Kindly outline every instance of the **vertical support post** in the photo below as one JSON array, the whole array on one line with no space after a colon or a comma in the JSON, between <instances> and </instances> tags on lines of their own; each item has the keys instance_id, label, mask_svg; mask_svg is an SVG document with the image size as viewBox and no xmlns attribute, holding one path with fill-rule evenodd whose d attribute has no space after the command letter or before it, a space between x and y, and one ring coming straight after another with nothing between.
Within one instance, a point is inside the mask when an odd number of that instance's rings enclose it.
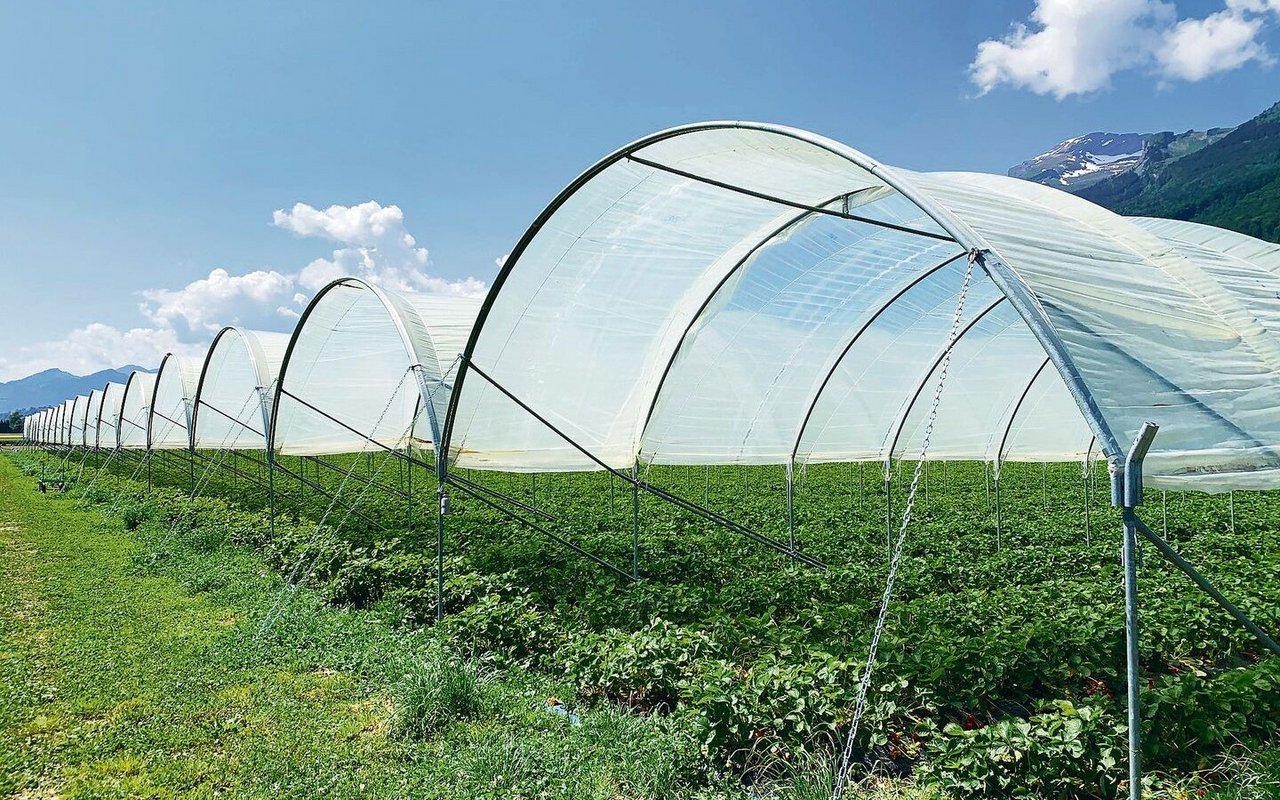
<instances>
[{"instance_id":1,"label":"vertical support post","mask_svg":"<svg viewBox=\"0 0 1280 800\"><path fill-rule=\"evenodd\" d=\"M196 493L195 468L195 453L194 449L188 450L189 458L189 470L190 496L193 500Z\"/></svg>"},{"instance_id":2,"label":"vertical support post","mask_svg":"<svg viewBox=\"0 0 1280 800\"><path fill-rule=\"evenodd\" d=\"M794 462L789 460L786 465L786 490L787 522L790 548L794 551L796 547L796 542L794 520L794 482L793 478L794 468Z\"/></svg>"},{"instance_id":3,"label":"vertical support post","mask_svg":"<svg viewBox=\"0 0 1280 800\"><path fill-rule=\"evenodd\" d=\"M146 453L147 486L147 492L150 496L153 487L152 468L152 452L149 448Z\"/></svg>"},{"instance_id":4,"label":"vertical support post","mask_svg":"<svg viewBox=\"0 0 1280 800\"><path fill-rule=\"evenodd\" d=\"M1124 513L1124 526L1122 555L1124 578L1126 640L1127 702L1130 798L1138 800L1141 795L1140 729L1141 721L1139 696L1138 629L1137 571L1136 562L1136 538L1131 509L1126 509Z\"/></svg>"},{"instance_id":5,"label":"vertical support post","mask_svg":"<svg viewBox=\"0 0 1280 800\"><path fill-rule=\"evenodd\" d=\"M889 557L892 558L892 502L891 487L892 469L891 456L885 461L884 478L884 486L886 507L885 524L886 547Z\"/></svg>"},{"instance_id":6,"label":"vertical support post","mask_svg":"<svg viewBox=\"0 0 1280 800\"><path fill-rule=\"evenodd\" d=\"M1082 478L1084 493L1085 529L1087 547L1091 545L1091 524L1090 519L1091 511L1090 507L1091 503L1091 498L1088 457L1087 456L1082 467Z\"/></svg>"},{"instance_id":7,"label":"vertical support post","mask_svg":"<svg viewBox=\"0 0 1280 800\"><path fill-rule=\"evenodd\" d=\"M995 509L996 543L998 553L1001 549L1002 527L1002 519L999 460L997 458L993 465L992 470L993 474Z\"/></svg>"},{"instance_id":8,"label":"vertical support post","mask_svg":"<svg viewBox=\"0 0 1280 800\"><path fill-rule=\"evenodd\" d=\"M632 509L633 513L632 540L633 549L632 556L632 580L639 580L638 567L639 512L639 478L638 459L632 464Z\"/></svg>"},{"instance_id":9,"label":"vertical support post","mask_svg":"<svg viewBox=\"0 0 1280 800\"><path fill-rule=\"evenodd\" d=\"M1137 520L1135 510L1143 501L1143 485L1142 464L1158 429L1155 424L1149 422L1144 424L1128 453L1121 470L1117 470L1114 461L1111 465L1113 505L1122 509L1123 525L1122 555L1124 574L1129 766L1129 800L1141 800L1141 720L1139 686L1140 670L1138 651L1139 631L1137 584Z\"/></svg>"},{"instance_id":10,"label":"vertical support post","mask_svg":"<svg viewBox=\"0 0 1280 800\"><path fill-rule=\"evenodd\" d=\"M266 454L266 464L265 468L268 487L269 525L269 532L272 541L275 541L276 527L276 495L274 481L274 452L272 447L268 447Z\"/></svg>"},{"instance_id":11,"label":"vertical support post","mask_svg":"<svg viewBox=\"0 0 1280 800\"><path fill-rule=\"evenodd\" d=\"M450 500L447 488L448 479L447 464L447 459L443 453L436 452L437 490L436 558L437 562L437 622L442 621L444 614L444 591L445 587L444 568L444 555L446 518L450 510ZM412 467L410 462L410 473Z\"/></svg>"}]
</instances>

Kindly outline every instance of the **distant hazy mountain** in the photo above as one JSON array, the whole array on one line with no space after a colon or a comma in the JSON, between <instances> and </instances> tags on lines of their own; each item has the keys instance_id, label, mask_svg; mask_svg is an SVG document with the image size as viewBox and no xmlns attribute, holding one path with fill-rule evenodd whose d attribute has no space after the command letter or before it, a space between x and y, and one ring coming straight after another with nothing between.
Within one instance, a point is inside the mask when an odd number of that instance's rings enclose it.
<instances>
[{"instance_id":1,"label":"distant hazy mountain","mask_svg":"<svg viewBox=\"0 0 1280 800\"><path fill-rule=\"evenodd\" d=\"M1216 128L1201 132L1138 134L1091 134L1066 141L1049 151L1011 168L1008 174L1063 189L1124 214L1157 216L1206 222L1274 241L1280 241L1280 102L1258 116L1234 128Z\"/></svg>"},{"instance_id":2,"label":"distant hazy mountain","mask_svg":"<svg viewBox=\"0 0 1280 800\"><path fill-rule=\"evenodd\" d=\"M104 370L85 376L76 376L59 369L46 370L24 378L0 383L0 416L6 416L14 410L30 411L48 407L80 394L86 394L93 389L101 388L110 381L125 382L133 371L151 371L135 365L128 365L115 369Z\"/></svg>"}]
</instances>

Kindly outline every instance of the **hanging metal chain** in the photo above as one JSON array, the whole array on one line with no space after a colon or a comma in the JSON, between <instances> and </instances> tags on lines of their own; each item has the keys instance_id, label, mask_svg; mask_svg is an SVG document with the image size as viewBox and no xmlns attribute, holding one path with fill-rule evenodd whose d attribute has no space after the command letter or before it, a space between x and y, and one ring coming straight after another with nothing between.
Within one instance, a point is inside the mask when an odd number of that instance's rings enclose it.
<instances>
[{"instance_id":1,"label":"hanging metal chain","mask_svg":"<svg viewBox=\"0 0 1280 800\"><path fill-rule=\"evenodd\" d=\"M979 252L975 249L970 251L966 270L957 298L957 303L943 357L940 363L936 386L928 413L920 450L909 489L896 541L894 545L884 589L879 606L876 624L858 689L854 712L833 787L832 800L839 800L847 787L853 750L865 708L879 645L887 622L888 612L907 531L910 524L927 454L929 450L954 347L959 337L965 303Z\"/></svg>"}]
</instances>

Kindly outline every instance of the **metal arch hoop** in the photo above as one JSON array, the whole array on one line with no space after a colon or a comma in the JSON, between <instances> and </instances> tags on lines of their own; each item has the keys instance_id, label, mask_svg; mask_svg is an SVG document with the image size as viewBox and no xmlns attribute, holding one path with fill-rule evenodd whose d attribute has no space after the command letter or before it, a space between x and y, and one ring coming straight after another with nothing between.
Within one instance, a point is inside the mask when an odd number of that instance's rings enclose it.
<instances>
[{"instance_id":1,"label":"metal arch hoop","mask_svg":"<svg viewBox=\"0 0 1280 800\"><path fill-rule=\"evenodd\" d=\"M996 464L998 465L1003 455L1011 430L1023 403L1044 370L1050 364L1050 359L1047 357L1035 371L1016 401L1014 405L996 451Z\"/></svg>"},{"instance_id":2,"label":"metal arch hoop","mask_svg":"<svg viewBox=\"0 0 1280 800\"><path fill-rule=\"evenodd\" d=\"M958 260L967 255L962 251L917 276L898 290L861 325L834 361L808 404L804 418L797 432L789 460L794 461L796 457L809 423L824 392L846 357L865 332L892 305L909 291Z\"/></svg>"},{"instance_id":3,"label":"metal arch hoop","mask_svg":"<svg viewBox=\"0 0 1280 800\"><path fill-rule=\"evenodd\" d=\"M728 281L763 248L794 227L808 219L816 213L813 209L805 209L801 213L794 215L773 230L746 251L721 277L706 295L698 309L691 317L671 351L650 400L644 422L639 431L638 442L643 441L667 379L690 333L707 308ZM847 196L851 193L841 193L821 205L827 205Z\"/></svg>"},{"instance_id":4,"label":"metal arch hoop","mask_svg":"<svg viewBox=\"0 0 1280 800\"><path fill-rule=\"evenodd\" d=\"M408 367L419 373L422 367L422 359L401 318L399 309L393 304L383 290L360 278L344 277L331 282L320 290L312 299L302 313L291 335L282 360L271 407L272 430L268 443L268 449L274 450L276 443L275 421L278 415L281 396L297 342L310 316L320 303L321 299L337 288L344 286L360 287L370 292L383 306L396 329L409 361ZM430 411L433 429L433 438L438 444L444 431L435 419L435 412L433 407ZM430 356L436 360L438 372L443 373L432 340ZM425 385L419 375L420 391L427 397ZM436 450L437 462L441 451L437 443ZM424 323L424 329L430 331Z\"/></svg>"},{"instance_id":5,"label":"metal arch hoop","mask_svg":"<svg viewBox=\"0 0 1280 800\"><path fill-rule=\"evenodd\" d=\"M913 185L910 181L859 151L828 138L790 127L738 121L718 121L680 126L655 133L627 145L602 159L582 173L560 192L527 229L500 270L482 304L464 350L444 422L443 439L439 451L447 456L451 449L461 394L482 331L499 294L528 246L555 213L582 187L610 166L638 150L670 138L703 131L733 129L753 130L791 138L830 152L869 172L897 191L932 219L965 249L978 251L977 262L1012 303L1055 365L1109 459L1122 459L1123 451L1064 344L1030 289L1021 278L970 226Z\"/></svg>"},{"instance_id":6,"label":"metal arch hoop","mask_svg":"<svg viewBox=\"0 0 1280 800\"><path fill-rule=\"evenodd\" d=\"M930 377L937 369L948 352L954 352L961 339L988 314L1008 299L1005 295L1001 295L972 318L960 331L954 340L946 344L931 363L928 369L923 372L908 400L901 407L895 421L895 432L885 452L886 464L891 460L896 449L903 430L918 397L928 383Z\"/></svg>"},{"instance_id":7,"label":"metal arch hoop","mask_svg":"<svg viewBox=\"0 0 1280 800\"><path fill-rule=\"evenodd\" d=\"M202 399L209 366L219 343L226 334L233 331L244 345L257 380L253 391L261 397L276 380L265 371L265 355L261 350L261 345L252 331L236 326L227 326L220 330L211 344L205 358L191 407L190 419L188 429L189 447L194 453L199 410L202 404L217 412L227 415ZM261 433L264 445L269 449L272 434L270 417L264 415L264 429ZM253 429L238 420L234 421L252 431Z\"/></svg>"},{"instance_id":8,"label":"metal arch hoop","mask_svg":"<svg viewBox=\"0 0 1280 800\"><path fill-rule=\"evenodd\" d=\"M130 397L129 390L135 386L136 380L139 375L147 375L152 374L134 371L126 382L124 392L121 399L121 413L120 415L121 423L117 428L117 445L123 447L123 434L124 410ZM145 427L139 425L130 419L130 424L134 427L143 430L145 435ZM150 411L149 406L144 406L149 417ZM148 449L144 445L144 449Z\"/></svg>"},{"instance_id":9,"label":"metal arch hoop","mask_svg":"<svg viewBox=\"0 0 1280 800\"><path fill-rule=\"evenodd\" d=\"M146 436L146 449L149 451L153 449L153 419L156 414L156 400L161 380L165 373L165 369L172 359L178 358L174 353L170 352L163 357L157 370L155 382L152 388L150 401L148 406ZM187 404L184 398L184 406Z\"/></svg>"},{"instance_id":10,"label":"metal arch hoop","mask_svg":"<svg viewBox=\"0 0 1280 800\"><path fill-rule=\"evenodd\" d=\"M188 448L191 452L195 453L195 431L208 369L211 361L223 336L232 331L237 331L234 327L229 326L221 329L215 336L203 360L199 377L197 383L196 391L189 403L187 432L188 438Z\"/></svg>"}]
</instances>

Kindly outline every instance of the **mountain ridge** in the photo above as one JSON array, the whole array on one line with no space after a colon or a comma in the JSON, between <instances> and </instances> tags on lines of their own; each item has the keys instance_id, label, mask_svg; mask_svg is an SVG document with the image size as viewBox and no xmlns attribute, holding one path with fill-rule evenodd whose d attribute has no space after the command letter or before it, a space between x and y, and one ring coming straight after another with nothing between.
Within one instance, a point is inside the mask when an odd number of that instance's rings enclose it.
<instances>
[{"instance_id":1,"label":"mountain ridge","mask_svg":"<svg viewBox=\"0 0 1280 800\"><path fill-rule=\"evenodd\" d=\"M26 414L58 404L65 400L104 386L110 381L125 382L133 371L155 372L137 365L129 364L118 368L101 370L87 375L75 375L59 368L50 368L25 377L6 382L0 382L0 416L7 416L15 410Z\"/></svg>"},{"instance_id":2,"label":"mountain ridge","mask_svg":"<svg viewBox=\"0 0 1280 800\"><path fill-rule=\"evenodd\" d=\"M1093 133L1068 139L1051 149L1010 168L1007 174L1067 191L1125 215L1169 217L1212 224L1271 241L1280 242L1280 101L1241 125L1180 133L1125 134ZM1108 137L1122 142L1125 148L1132 148L1135 140L1141 140L1141 153L1116 155L1107 151Z\"/></svg>"}]
</instances>

